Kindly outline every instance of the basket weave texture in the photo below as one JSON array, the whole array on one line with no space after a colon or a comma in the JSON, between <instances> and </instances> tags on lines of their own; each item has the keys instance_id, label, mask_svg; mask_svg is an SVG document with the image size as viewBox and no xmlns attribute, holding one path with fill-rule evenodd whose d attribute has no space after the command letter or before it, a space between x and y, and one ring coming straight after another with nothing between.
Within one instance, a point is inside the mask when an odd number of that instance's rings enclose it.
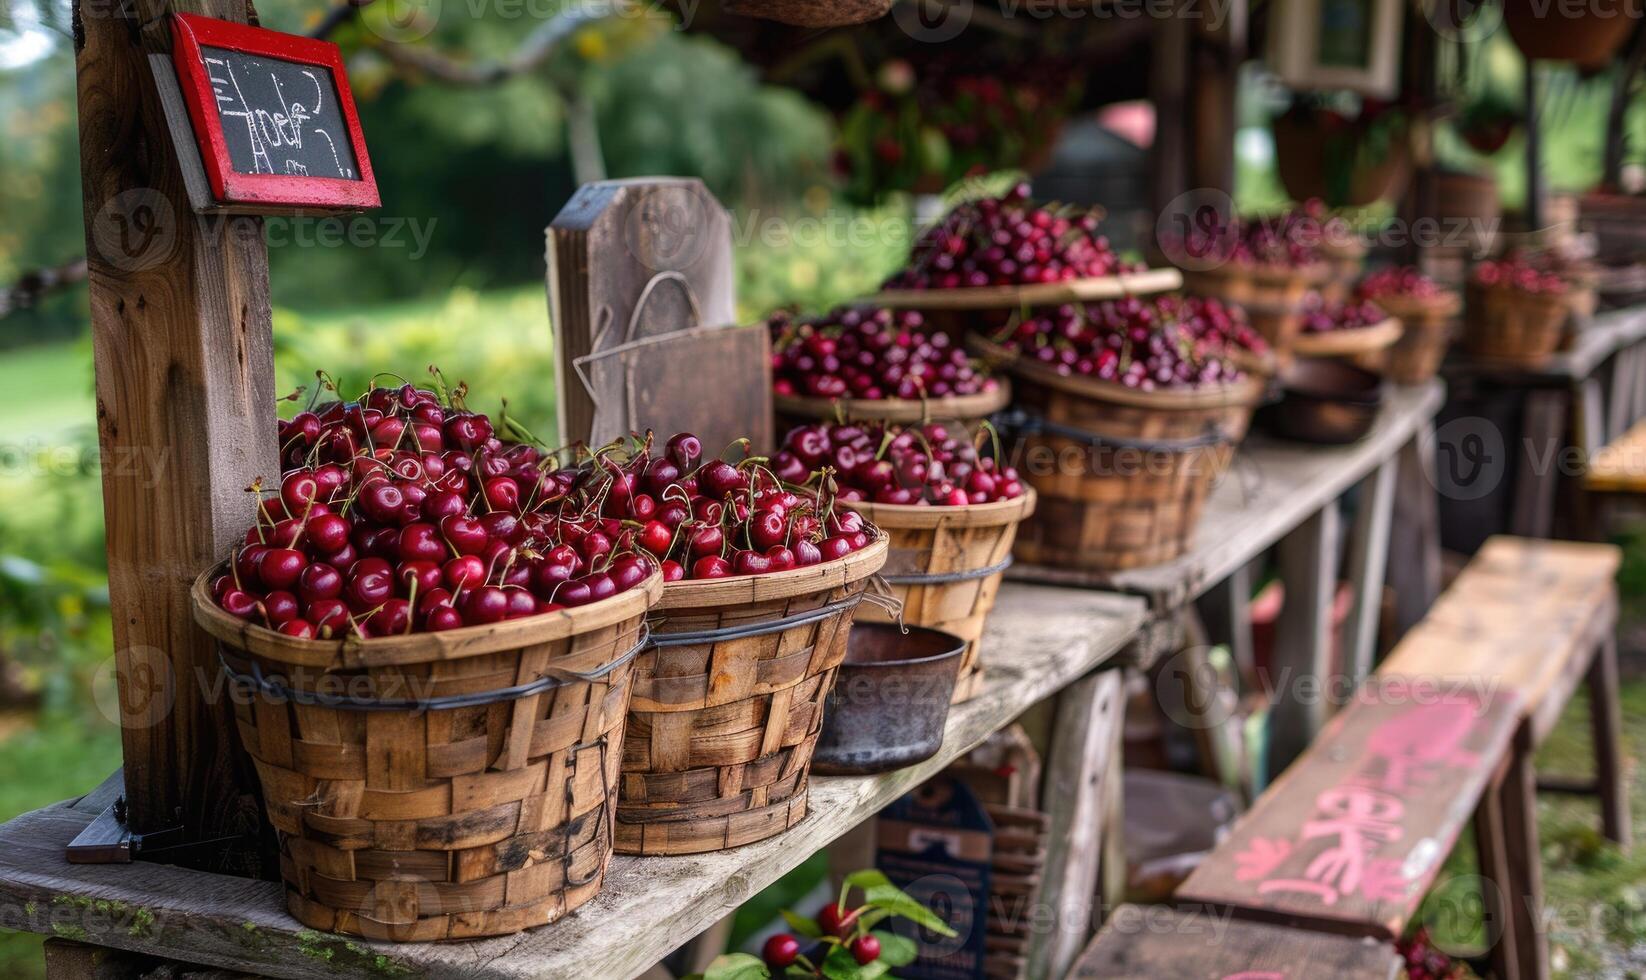
<instances>
[{"instance_id":1,"label":"basket weave texture","mask_svg":"<svg viewBox=\"0 0 1646 980\"><path fill-rule=\"evenodd\" d=\"M740 846L783 832L805 816L810 761L821 726L824 701L847 649L847 639L857 602L887 557L888 539L878 531L870 546L832 562L775 574L669 583L652 627L653 647L640 656L622 755L621 796L617 810L616 847L620 854L697 854ZM682 635L737 629L745 636L682 642ZM774 625L789 618L794 625Z\"/></svg>"},{"instance_id":2,"label":"basket weave texture","mask_svg":"<svg viewBox=\"0 0 1646 980\"><path fill-rule=\"evenodd\" d=\"M1018 470L1039 494L1035 512L1021 527L1014 551L1018 558L1031 563L1102 570L1117 570L1154 564L1174 558L1186 550L1211 489L1229 465L1261 393L1261 384L1250 378L1228 386L1192 392L1140 392L1111 383L1061 377L1026 363L1020 366L1019 400L1045 421L1096 437L1099 441L1048 432L1030 432L1021 439ZM1172 443L1205 442L1193 448L1169 448ZM1142 449L1117 444L1122 440L1152 446Z\"/></svg>"},{"instance_id":3,"label":"basket weave texture","mask_svg":"<svg viewBox=\"0 0 1646 980\"><path fill-rule=\"evenodd\" d=\"M1468 287L1463 346L1476 357L1515 366L1539 367L1559 348L1565 324L1571 310L1568 298L1560 294L1527 292L1504 286L1487 287L1471 282Z\"/></svg>"},{"instance_id":4,"label":"basket weave texture","mask_svg":"<svg viewBox=\"0 0 1646 980\"><path fill-rule=\"evenodd\" d=\"M902 605L902 621L908 624L942 630L967 641L952 700L958 704L974 696L983 684L984 666L981 656L981 640L986 618L995 601L1020 523L1034 511L1036 496L1030 487L1021 498L964 507L898 505L861 502L845 504L890 535L890 553L883 574ZM871 605L858 613L864 621L892 622L896 617L884 608ZM952 578L948 581L899 581L912 577ZM981 575L975 573L998 567L996 571Z\"/></svg>"},{"instance_id":5,"label":"basket weave texture","mask_svg":"<svg viewBox=\"0 0 1646 980\"><path fill-rule=\"evenodd\" d=\"M1359 366L1384 374L1388 379L1401 384L1422 384L1435 377L1450 344L1453 320L1461 305L1457 294L1447 293L1440 297L1418 298L1395 296L1378 297L1375 302L1402 323L1401 338L1384 351L1367 353L1355 358Z\"/></svg>"},{"instance_id":6,"label":"basket weave texture","mask_svg":"<svg viewBox=\"0 0 1646 980\"><path fill-rule=\"evenodd\" d=\"M213 570L196 581L192 594L197 621L223 644L225 664L243 677L260 674L292 695L239 683L234 712L241 743L257 768L268 818L278 833L289 911L310 928L385 940L426 941L506 934L555 921L599 892L610 857L619 753L633 673L633 653L641 642L646 611L662 594L661 574L613 598L540 616L443 632L347 641L295 640L229 616L214 603L208 587ZM487 702L462 707L361 710L360 702L422 700L456 696ZM526 696L499 697L495 692L542 681L547 688ZM351 706L301 702L315 694L348 696Z\"/></svg>"}]
</instances>

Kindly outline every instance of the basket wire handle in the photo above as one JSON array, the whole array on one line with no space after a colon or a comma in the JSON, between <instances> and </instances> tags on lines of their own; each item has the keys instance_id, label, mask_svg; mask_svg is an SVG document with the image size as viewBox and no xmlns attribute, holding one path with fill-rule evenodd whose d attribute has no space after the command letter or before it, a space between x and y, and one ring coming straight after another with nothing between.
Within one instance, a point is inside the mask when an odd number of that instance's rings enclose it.
<instances>
[{"instance_id":1,"label":"basket wire handle","mask_svg":"<svg viewBox=\"0 0 1646 980\"><path fill-rule=\"evenodd\" d=\"M691 311L691 322L688 329L702 326L701 306L687 277L677 270L665 270L655 274L642 289L631 312L621 343L609 349L602 350L601 346L615 316L609 305L601 305L599 313L599 320L591 340L591 352L572 360L572 367L591 399L598 405L598 399L591 379L586 369L587 365L609 357L647 346L661 338L655 337L633 339L641 315L656 288L663 282L673 282L677 284Z\"/></svg>"},{"instance_id":2,"label":"basket wire handle","mask_svg":"<svg viewBox=\"0 0 1646 980\"><path fill-rule=\"evenodd\" d=\"M250 659L248 673L231 664L227 651L219 646L219 664L230 681L248 685L274 701L287 701L307 706L364 711L409 711L442 710L485 705L524 698L573 683L597 683L634 660L648 645L650 638L649 626L642 623L636 644L620 656L592 671L579 672L547 667L544 677L529 683L488 691L428 698L396 699L376 699L296 689L265 675L256 659Z\"/></svg>"},{"instance_id":3,"label":"basket wire handle","mask_svg":"<svg viewBox=\"0 0 1646 980\"><path fill-rule=\"evenodd\" d=\"M705 630L654 635L650 640L650 645L659 648L705 644L764 635L782 631L792 627L819 621L841 612L853 609L865 596L866 591L808 610L775 619Z\"/></svg>"},{"instance_id":4,"label":"basket wire handle","mask_svg":"<svg viewBox=\"0 0 1646 980\"><path fill-rule=\"evenodd\" d=\"M1053 422L1019 407L997 416L996 426L1018 435L1040 433L1047 433L1096 446L1104 446L1148 452L1185 452L1235 441L1232 434L1214 422L1209 421L1202 435L1180 439L1134 439L1106 435Z\"/></svg>"}]
</instances>

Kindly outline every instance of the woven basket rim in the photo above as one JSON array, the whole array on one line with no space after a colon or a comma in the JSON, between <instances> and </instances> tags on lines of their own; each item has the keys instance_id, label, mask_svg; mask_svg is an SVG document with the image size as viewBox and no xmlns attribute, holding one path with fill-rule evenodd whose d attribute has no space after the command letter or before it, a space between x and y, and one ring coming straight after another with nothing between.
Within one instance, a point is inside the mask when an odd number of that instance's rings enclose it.
<instances>
[{"instance_id":1,"label":"woven basket rim","mask_svg":"<svg viewBox=\"0 0 1646 980\"><path fill-rule=\"evenodd\" d=\"M1456 290L1446 289L1436 296L1430 297L1415 297L1396 294L1370 297L1370 301L1382 308L1392 316L1398 317L1415 314L1428 314L1453 315L1460 311L1462 306L1462 297Z\"/></svg>"},{"instance_id":2,"label":"woven basket rim","mask_svg":"<svg viewBox=\"0 0 1646 980\"><path fill-rule=\"evenodd\" d=\"M658 610L688 609L749 604L794 597L841 587L868 577L884 566L889 552L889 535L878 528L872 528L876 536L868 546L838 559L816 565L779 572L714 579L682 580L663 585L661 598L654 608Z\"/></svg>"},{"instance_id":3,"label":"woven basket rim","mask_svg":"<svg viewBox=\"0 0 1646 980\"><path fill-rule=\"evenodd\" d=\"M1528 306L1546 308L1552 306L1566 307L1570 302L1574 291L1570 288L1560 292L1529 292L1509 284L1483 284L1471 280L1467 285L1469 290L1483 294L1490 293L1509 298L1513 302Z\"/></svg>"},{"instance_id":4,"label":"woven basket rim","mask_svg":"<svg viewBox=\"0 0 1646 980\"><path fill-rule=\"evenodd\" d=\"M984 418L1004 408L1011 399L1010 378L997 377L998 386L995 391L964 395L951 395L928 399L865 399L846 397L837 399L773 394L773 407L780 413L831 421L835 419L837 405L848 421L869 421L880 420L901 423L914 423L928 420L950 418Z\"/></svg>"},{"instance_id":5,"label":"woven basket rim","mask_svg":"<svg viewBox=\"0 0 1646 980\"><path fill-rule=\"evenodd\" d=\"M1261 399L1263 388L1261 380L1249 373L1238 382L1222 384L1211 388L1186 391L1172 390L1143 391L1128 388L1113 382L1064 375L1033 362L1002 352L1002 356L1011 357L1011 370L1025 381L1110 403L1163 410L1178 410L1255 405ZM980 344L995 346L979 339Z\"/></svg>"},{"instance_id":6,"label":"woven basket rim","mask_svg":"<svg viewBox=\"0 0 1646 980\"><path fill-rule=\"evenodd\" d=\"M1359 353L1368 353L1384 349L1399 340L1404 328L1398 317L1390 316L1372 326L1315 333L1301 332L1293 339L1291 351L1294 355L1318 357L1340 356Z\"/></svg>"},{"instance_id":7,"label":"woven basket rim","mask_svg":"<svg viewBox=\"0 0 1646 980\"><path fill-rule=\"evenodd\" d=\"M1038 498L1034 488L1025 484L1023 493L1019 497L982 504L971 504L961 507L954 506L889 504L866 501L852 502L840 501L841 505L858 512L881 529L927 529L939 527L960 528L999 526L1021 521L1033 513Z\"/></svg>"},{"instance_id":8,"label":"woven basket rim","mask_svg":"<svg viewBox=\"0 0 1646 980\"><path fill-rule=\"evenodd\" d=\"M1205 277L1209 279L1226 279L1245 278L1269 284L1288 284L1300 282L1306 285L1319 285L1332 277L1331 262L1323 260L1303 266L1290 266L1231 260L1204 269L1192 270L1192 275Z\"/></svg>"},{"instance_id":9,"label":"woven basket rim","mask_svg":"<svg viewBox=\"0 0 1646 980\"><path fill-rule=\"evenodd\" d=\"M1178 269L1168 266L1148 268L1143 272L1084 278L1044 284L920 289L888 289L864 298L861 303L897 308L957 310L1009 308L1119 298L1127 296L1173 291L1182 287L1182 275Z\"/></svg>"},{"instance_id":10,"label":"woven basket rim","mask_svg":"<svg viewBox=\"0 0 1646 980\"><path fill-rule=\"evenodd\" d=\"M211 596L210 582L228 567L223 561L200 573L190 591L196 622L211 635L234 648L282 664L294 666L356 668L398 666L457 660L547 643L643 617L663 593L662 573L657 569L636 587L595 603L492 624L390 637L304 640L234 617L221 608Z\"/></svg>"}]
</instances>

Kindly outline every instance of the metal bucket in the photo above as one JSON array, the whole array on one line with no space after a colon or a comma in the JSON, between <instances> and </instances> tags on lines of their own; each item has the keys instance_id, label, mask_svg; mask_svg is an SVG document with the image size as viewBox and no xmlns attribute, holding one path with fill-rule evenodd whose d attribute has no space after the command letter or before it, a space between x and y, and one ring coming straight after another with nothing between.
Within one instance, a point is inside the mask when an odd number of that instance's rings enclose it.
<instances>
[{"instance_id":1,"label":"metal bucket","mask_svg":"<svg viewBox=\"0 0 1646 980\"><path fill-rule=\"evenodd\" d=\"M847 653L825 705L823 723L814 754L813 772L832 775L872 774L902 768L932 757L942 745L945 724L966 641L952 634L927 628L908 627L906 632L890 623L857 623L850 633Z\"/></svg>"}]
</instances>

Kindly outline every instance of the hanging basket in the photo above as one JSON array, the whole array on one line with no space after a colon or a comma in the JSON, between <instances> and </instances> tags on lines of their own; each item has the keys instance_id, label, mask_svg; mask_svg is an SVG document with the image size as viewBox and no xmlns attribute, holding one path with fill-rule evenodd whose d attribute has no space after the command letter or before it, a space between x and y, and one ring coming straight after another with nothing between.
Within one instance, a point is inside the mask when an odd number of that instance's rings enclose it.
<instances>
[{"instance_id":1,"label":"hanging basket","mask_svg":"<svg viewBox=\"0 0 1646 980\"><path fill-rule=\"evenodd\" d=\"M660 572L627 592L593 604L496 624L396 637L318 641L291 638L231 616L213 601L209 584L222 567L199 576L191 592L197 623L219 640L242 745L256 766L268 819L278 833L288 909L309 928L375 939L417 942L508 934L554 921L599 893L611 853L617 766L635 661L643 646L645 612L664 592Z\"/></svg>"},{"instance_id":2,"label":"hanging basket","mask_svg":"<svg viewBox=\"0 0 1646 980\"><path fill-rule=\"evenodd\" d=\"M1279 116L1272 123L1277 170L1287 194L1297 200L1319 199L1334 207L1358 207L1398 197L1403 190L1411 172L1410 155L1404 129L1389 141L1388 151L1376 162L1363 159L1364 136L1354 136L1356 144L1348 153L1353 159L1348 173L1337 177L1331 168L1337 163L1329 158L1329 140L1323 139L1319 127L1288 116Z\"/></svg>"},{"instance_id":3,"label":"hanging basket","mask_svg":"<svg viewBox=\"0 0 1646 980\"><path fill-rule=\"evenodd\" d=\"M1144 392L1108 382L1066 376L1025 361L1017 366L1019 402L1028 412L1019 432L1018 470L1039 495L1035 511L1020 530L1014 553L1025 562L1110 571L1153 564L1172 559L1186 550L1210 490L1228 466L1264 388L1254 377L1205 390Z\"/></svg>"},{"instance_id":4,"label":"hanging basket","mask_svg":"<svg viewBox=\"0 0 1646 980\"><path fill-rule=\"evenodd\" d=\"M1449 345L1452 322L1462 305L1457 293L1447 292L1437 297L1412 297L1393 295L1378 297L1373 300L1401 324L1400 338L1384 350L1359 354L1355 360L1358 366L1374 371L1399 384L1421 384L1435 378Z\"/></svg>"},{"instance_id":5,"label":"hanging basket","mask_svg":"<svg viewBox=\"0 0 1646 980\"><path fill-rule=\"evenodd\" d=\"M1462 344L1469 353L1483 360L1514 367L1540 367L1560 346L1565 324L1571 312L1569 296L1553 293L1531 293L1508 287L1483 285L1469 282Z\"/></svg>"},{"instance_id":6,"label":"hanging basket","mask_svg":"<svg viewBox=\"0 0 1646 980\"><path fill-rule=\"evenodd\" d=\"M668 583L652 626L651 647L640 656L622 755L621 797L617 811L616 850L625 854L666 855L717 851L761 840L788 829L806 815L809 766L822 721L822 706L843 658L854 612L872 576L887 560L888 536L880 532L868 547L831 562L772 574Z\"/></svg>"},{"instance_id":7,"label":"hanging basket","mask_svg":"<svg viewBox=\"0 0 1646 980\"><path fill-rule=\"evenodd\" d=\"M986 618L994 603L1004 571L1009 564L1018 524L1035 511L1034 490L1026 488L1023 497L960 507L881 504L866 502L841 502L890 535L890 551L882 575L902 604L902 622L947 632L967 641L952 701L959 704L975 695L982 685L984 666L980 656L980 643ZM882 607L871 606L858 613L862 621L893 622L897 618Z\"/></svg>"},{"instance_id":8,"label":"hanging basket","mask_svg":"<svg viewBox=\"0 0 1646 980\"><path fill-rule=\"evenodd\" d=\"M1549 5L1533 0L1504 0L1502 18L1511 38L1527 59L1573 61L1581 68L1596 69L1606 67L1641 20L1642 6L1639 0L1618 0L1610 5L1570 7L1560 4Z\"/></svg>"}]
</instances>

